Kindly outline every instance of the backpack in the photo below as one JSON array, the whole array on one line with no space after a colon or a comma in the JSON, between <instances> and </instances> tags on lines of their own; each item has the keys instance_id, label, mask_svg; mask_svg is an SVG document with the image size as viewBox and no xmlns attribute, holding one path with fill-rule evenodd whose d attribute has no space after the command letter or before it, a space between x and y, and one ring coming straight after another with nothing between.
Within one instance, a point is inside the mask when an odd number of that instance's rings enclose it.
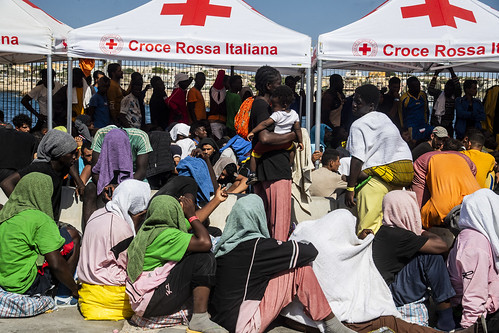
<instances>
[{"instance_id":1,"label":"backpack","mask_svg":"<svg viewBox=\"0 0 499 333\"><path fill-rule=\"evenodd\" d=\"M241 105L234 119L234 126L237 134L243 138L246 139L249 132L249 122L251 111L252 106L254 99L253 97L248 97Z\"/></svg>"}]
</instances>

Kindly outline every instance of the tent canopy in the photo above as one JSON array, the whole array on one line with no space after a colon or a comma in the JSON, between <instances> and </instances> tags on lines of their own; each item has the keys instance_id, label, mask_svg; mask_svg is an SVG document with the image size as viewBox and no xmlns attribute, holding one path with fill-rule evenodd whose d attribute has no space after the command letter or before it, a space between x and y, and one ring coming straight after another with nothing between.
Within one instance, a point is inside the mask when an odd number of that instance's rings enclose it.
<instances>
[{"instance_id":1,"label":"tent canopy","mask_svg":"<svg viewBox=\"0 0 499 333\"><path fill-rule=\"evenodd\" d=\"M355 22L336 30L319 36L317 59L322 60L325 68L414 72L426 71L453 66L458 71L476 71L499 72L499 11L475 0L388 0L372 12Z\"/></svg>"},{"instance_id":2,"label":"tent canopy","mask_svg":"<svg viewBox=\"0 0 499 333\"><path fill-rule=\"evenodd\" d=\"M1 5L0 20L1 31L0 42L0 63L21 63L38 61L42 61L47 54L65 54L65 39L68 33L71 28L46 13L28 0L4 0Z\"/></svg>"},{"instance_id":3,"label":"tent canopy","mask_svg":"<svg viewBox=\"0 0 499 333\"><path fill-rule=\"evenodd\" d=\"M68 54L73 57L122 59L188 63L195 64L246 67L258 67L266 64L277 67L305 68L310 66L311 39L307 36L279 25L268 19L241 0L153 0L129 12L71 31L68 40Z\"/></svg>"}]
</instances>

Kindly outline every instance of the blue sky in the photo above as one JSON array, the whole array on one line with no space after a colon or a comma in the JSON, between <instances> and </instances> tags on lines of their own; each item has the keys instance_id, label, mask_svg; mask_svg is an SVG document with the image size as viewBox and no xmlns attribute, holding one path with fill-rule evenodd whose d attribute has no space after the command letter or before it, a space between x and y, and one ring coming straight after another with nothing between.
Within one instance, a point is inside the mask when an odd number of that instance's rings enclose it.
<instances>
[{"instance_id":1,"label":"blue sky","mask_svg":"<svg viewBox=\"0 0 499 333\"><path fill-rule=\"evenodd\" d=\"M270 19L282 25L310 36L315 42L319 34L334 30L357 20L361 18L384 2L384 0L246 0L251 6ZM148 2L148 0L30 0L35 4L56 18L75 28L87 25L128 11ZM486 4L499 10L499 0L481 0ZM387 24L387 29L391 28Z\"/></svg>"}]
</instances>

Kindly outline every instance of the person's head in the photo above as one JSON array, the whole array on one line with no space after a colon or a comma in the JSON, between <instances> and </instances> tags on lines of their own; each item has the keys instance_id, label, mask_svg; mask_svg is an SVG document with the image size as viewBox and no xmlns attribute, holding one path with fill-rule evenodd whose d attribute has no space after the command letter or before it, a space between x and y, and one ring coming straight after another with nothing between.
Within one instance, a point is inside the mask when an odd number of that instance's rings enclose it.
<instances>
[{"instance_id":1,"label":"person's head","mask_svg":"<svg viewBox=\"0 0 499 333\"><path fill-rule=\"evenodd\" d=\"M430 134L430 137L431 145L434 150L441 150L443 147L444 142L449 138L448 133L448 132L444 127L438 126L433 129L431 136Z\"/></svg>"},{"instance_id":2,"label":"person's head","mask_svg":"<svg viewBox=\"0 0 499 333\"><path fill-rule=\"evenodd\" d=\"M321 159L322 165L324 167L333 172L337 172L340 166L340 152L335 149L327 148L324 152Z\"/></svg>"},{"instance_id":3,"label":"person's head","mask_svg":"<svg viewBox=\"0 0 499 333\"><path fill-rule=\"evenodd\" d=\"M225 167L220 175L218 179L218 183L222 185L225 185L229 184L234 183L234 182L236 178L237 167L235 163L230 163L225 166Z\"/></svg>"},{"instance_id":4,"label":"person's head","mask_svg":"<svg viewBox=\"0 0 499 333\"><path fill-rule=\"evenodd\" d=\"M226 90L230 90L230 76L228 75L224 75L223 80L223 85Z\"/></svg>"},{"instance_id":5,"label":"person's head","mask_svg":"<svg viewBox=\"0 0 499 333\"><path fill-rule=\"evenodd\" d=\"M391 78L390 78L388 86L389 92L392 94L399 93L400 89L401 80L397 77L393 77Z\"/></svg>"},{"instance_id":6,"label":"person's head","mask_svg":"<svg viewBox=\"0 0 499 333\"><path fill-rule=\"evenodd\" d=\"M129 81L134 82L140 82L142 86L143 84L143 77L141 73L137 72L133 72L130 78L132 79Z\"/></svg>"},{"instance_id":7,"label":"person's head","mask_svg":"<svg viewBox=\"0 0 499 333\"><path fill-rule=\"evenodd\" d=\"M216 149L212 144L208 143L204 143L201 145L201 149L203 153L204 154L210 157L215 153Z\"/></svg>"},{"instance_id":8,"label":"person's head","mask_svg":"<svg viewBox=\"0 0 499 333\"><path fill-rule=\"evenodd\" d=\"M292 90L288 86L284 85L278 85L274 90L271 95L271 99L272 109L275 111L285 110L289 110L289 106L290 106L294 99L294 94Z\"/></svg>"},{"instance_id":9,"label":"person's head","mask_svg":"<svg viewBox=\"0 0 499 333\"><path fill-rule=\"evenodd\" d=\"M170 135L172 139L173 142L175 142L182 139L188 138L190 135L190 126L186 124L181 123L177 123L179 124L174 125L170 131Z\"/></svg>"},{"instance_id":10,"label":"person's head","mask_svg":"<svg viewBox=\"0 0 499 333\"><path fill-rule=\"evenodd\" d=\"M450 79L445 83L444 90L444 95L449 98L453 96L455 92L455 85L454 80Z\"/></svg>"},{"instance_id":11,"label":"person's head","mask_svg":"<svg viewBox=\"0 0 499 333\"><path fill-rule=\"evenodd\" d=\"M296 85L299 80L300 80L300 76L292 76L290 75L286 77L284 81L284 84L292 89L293 93L296 89Z\"/></svg>"},{"instance_id":12,"label":"person's head","mask_svg":"<svg viewBox=\"0 0 499 333\"><path fill-rule=\"evenodd\" d=\"M142 78L138 79L136 79L131 81L130 85L131 89L131 93L135 96L140 98L141 94L143 83Z\"/></svg>"},{"instance_id":13,"label":"person's head","mask_svg":"<svg viewBox=\"0 0 499 333\"><path fill-rule=\"evenodd\" d=\"M242 77L239 75L234 75L230 77L229 82L230 87L230 91L234 93L238 93L242 88Z\"/></svg>"},{"instance_id":14,"label":"person's head","mask_svg":"<svg viewBox=\"0 0 499 333\"><path fill-rule=\"evenodd\" d=\"M472 97L476 96L477 92L478 85L478 81L476 80L465 80L463 84L463 89L464 91L466 96L470 96Z\"/></svg>"},{"instance_id":15,"label":"person's head","mask_svg":"<svg viewBox=\"0 0 499 333\"><path fill-rule=\"evenodd\" d=\"M202 72L197 72L194 79L195 85L195 86L199 91L203 87L206 82L206 77L204 73Z\"/></svg>"},{"instance_id":16,"label":"person's head","mask_svg":"<svg viewBox=\"0 0 499 333\"><path fill-rule=\"evenodd\" d=\"M110 80L109 78L105 76L101 76L97 82L98 82L98 93L101 95L106 95L108 90L109 90L110 84Z\"/></svg>"},{"instance_id":17,"label":"person's head","mask_svg":"<svg viewBox=\"0 0 499 333\"><path fill-rule=\"evenodd\" d=\"M390 227L395 227L411 231L419 236L422 232L422 224L420 210L415 192L409 191L396 190L390 192L384 196L382 204L383 214L383 225Z\"/></svg>"},{"instance_id":18,"label":"person's head","mask_svg":"<svg viewBox=\"0 0 499 333\"><path fill-rule=\"evenodd\" d=\"M484 145L485 141L485 137L483 133L479 130L477 129L469 129L466 133L465 137L463 140L463 144L466 150L468 150L472 149L481 151Z\"/></svg>"},{"instance_id":19,"label":"person's head","mask_svg":"<svg viewBox=\"0 0 499 333\"><path fill-rule=\"evenodd\" d=\"M337 74L333 74L329 77L330 89L331 89L337 92L341 92L343 91L344 83L342 78L341 75Z\"/></svg>"},{"instance_id":20,"label":"person's head","mask_svg":"<svg viewBox=\"0 0 499 333\"><path fill-rule=\"evenodd\" d=\"M400 133L403 140L408 143L411 141L411 134L408 128L407 127L403 127L400 129Z\"/></svg>"},{"instance_id":21,"label":"person's head","mask_svg":"<svg viewBox=\"0 0 499 333\"><path fill-rule=\"evenodd\" d=\"M197 121L193 123L190 128L190 134L191 138L196 138L200 139L197 141L199 141L207 137L208 135L205 125L205 122L203 121Z\"/></svg>"},{"instance_id":22,"label":"person's head","mask_svg":"<svg viewBox=\"0 0 499 333\"><path fill-rule=\"evenodd\" d=\"M449 139L445 140L442 149L442 151L460 151L464 149L463 144L461 141L453 138L447 138Z\"/></svg>"},{"instance_id":23,"label":"person's head","mask_svg":"<svg viewBox=\"0 0 499 333\"><path fill-rule=\"evenodd\" d=\"M239 93L241 97L242 102L243 101L250 97L253 97L253 93L250 87L246 86L244 87L243 87Z\"/></svg>"},{"instance_id":24,"label":"person's head","mask_svg":"<svg viewBox=\"0 0 499 333\"><path fill-rule=\"evenodd\" d=\"M83 81L85 78L85 76L82 70L78 67L74 67L72 71L73 71L73 87L79 88L83 87Z\"/></svg>"},{"instance_id":25,"label":"person's head","mask_svg":"<svg viewBox=\"0 0 499 333\"><path fill-rule=\"evenodd\" d=\"M93 151L91 147L91 142L86 140L85 140L82 145L81 148L81 156L83 160L86 165L90 165L92 161L92 155Z\"/></svg>"},{"instance_id":26,"label":"person's head","mask_svg":"<svg viewBox=\"0 0 499 333\"><path fill-rule=\"evenodd\" d=\"M69 169L76 159L77 148L77 144L72 136L65 132L60 131L56 129L52 129L45 134L38 147L37 152L37 159L43 161L50 162L60 170L64 170Z\"/></svg>"},{"instance_id":27,"label":"person's head","mask_svg":"<svg viewBox=\"0 0 499 333\"><path fill-rule=\"evenodd\" d=\"M177 73L175 76L174 84L175 88L179 87L180 88L183 90L186 90L190 84L192 82L193 78L188 76L188 74L184 73Z\"/></svg>"},{"instance_id":28,"label":"person's head","mask_svg":"<svg viewBox=\"0 0 499 333\"><path fill-rule=\"evenodd\" d=\"M94 85L97 85L98 87L98 82L101 77L105 76L105 73L99 70L97 70L93 72L92 76L94 81Z\"/></svg>"},{"instance_id":29,"label":"person's head","mask_svg":"<svg viewBox=\"0 0 499 333\"><path fill-rule=\"evenodd\" d=\"M157 76L154 76L150 79L150 83L154 91L163 91L165 90L165 86L164 82L161 77Z\"/></svg>"},{"instance_id":30,"label":"person's head","mask_svg":"<svg viewBox=\"0 0 499 333\"><path fill-rule=\"evenodd\" d=\"M408 90L410 94L417 97L420 92L421 87L420 82L418 78L414 76L412 76L408 78L406 82L407 84Z\"/></svg>"},{"instance_id":31,"label":"person's head","mask_svg":"<svg viewBox=\"0 0 499 333\"><path fill-rule=\"evenodd\" d=\"M380 97L380 93L377 87L371 84L368 84L361 86L356 89L352 104L352 112L359 117L361 117L366 114L372 111L376 111Z\"/></svg>"},{"instance_id":32,"label":"person's head","mask_svg":"<svg viewBox=\"0 0 499 333\"><path fill-rule=\"evenodd\" d=\"M41 81L43 85L47 86L48 79L47 74L47 69L44 69L40 70ZM56 74L55 70L52 69L52 79L54 82Z\"/></svg>"},{"instance_id":33,"label":"person's head","mask_svg":"<svg viewBox=\"0 0 499 333\"><path fill-rule=\"evenodd\" d=\"M107 69L110 79L115 80L113 81L118 81L123 78L123 73L121 65L118 63L112 63L110 64L109 64Z\"/></svg>"},{"instance_id":34,"label":"person's head","mask_svg":"<svg viewBox=\"0 0 499 333\"><path fill-rule=\"evenodd\" d=\"M32 120L28 115L24 114L19 114L12 119L12 123L14 124L16 130L18 131L25 132L29 132L31 128L32 124Z\"/></svg>"},{"instance_id":35,"label":"person's head","mask_svg":"<svg viewBox=\"0 0 499 333\"><path fill-rule=\"evenodd\" d=\"M281 76L278 70L270 66L261 66L257 71L255 77L255 86L261 96L267 95L270 96L277 86L281 85Z\"/></svg>"}]
</instances>

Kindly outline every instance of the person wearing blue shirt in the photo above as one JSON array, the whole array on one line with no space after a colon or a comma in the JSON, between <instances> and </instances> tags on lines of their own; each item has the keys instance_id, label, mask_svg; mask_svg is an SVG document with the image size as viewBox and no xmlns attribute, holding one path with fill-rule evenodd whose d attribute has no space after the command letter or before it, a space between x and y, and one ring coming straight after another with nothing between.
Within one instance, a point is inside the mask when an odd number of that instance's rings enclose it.
<instances>
[{"instance_id":1,"label":"person wearing blue shirt","mask_svg":"<svg viewBox=\"0 0 499 333\"><path fill-rule=\"evenodd\" d=\"M107 126L111 124L111 120L108 102L107 96L107 92L109 88L110 84L110 80L107 76L102 76L98 82L98 90L96 94L94 94L90 100L88 113L93 119L95 128L102 128Z\"/></svg>"},{"instance_id":2,"label":"person wearing blue shirt","mask_svg":"<svg viewBox=\"0 0 499 333\"><path fill-rule=\"evenodd\" d=\"M465 95L462 97L456 98L455 104L456 112L456 120L455 125L456 139L463 139L468 128L473 128L482 129L481 122L485 120L486 117L483 105L480 100L474 97L477 93L477 80L466 80L463 85Z\"/></svg>"}]
</instances>

